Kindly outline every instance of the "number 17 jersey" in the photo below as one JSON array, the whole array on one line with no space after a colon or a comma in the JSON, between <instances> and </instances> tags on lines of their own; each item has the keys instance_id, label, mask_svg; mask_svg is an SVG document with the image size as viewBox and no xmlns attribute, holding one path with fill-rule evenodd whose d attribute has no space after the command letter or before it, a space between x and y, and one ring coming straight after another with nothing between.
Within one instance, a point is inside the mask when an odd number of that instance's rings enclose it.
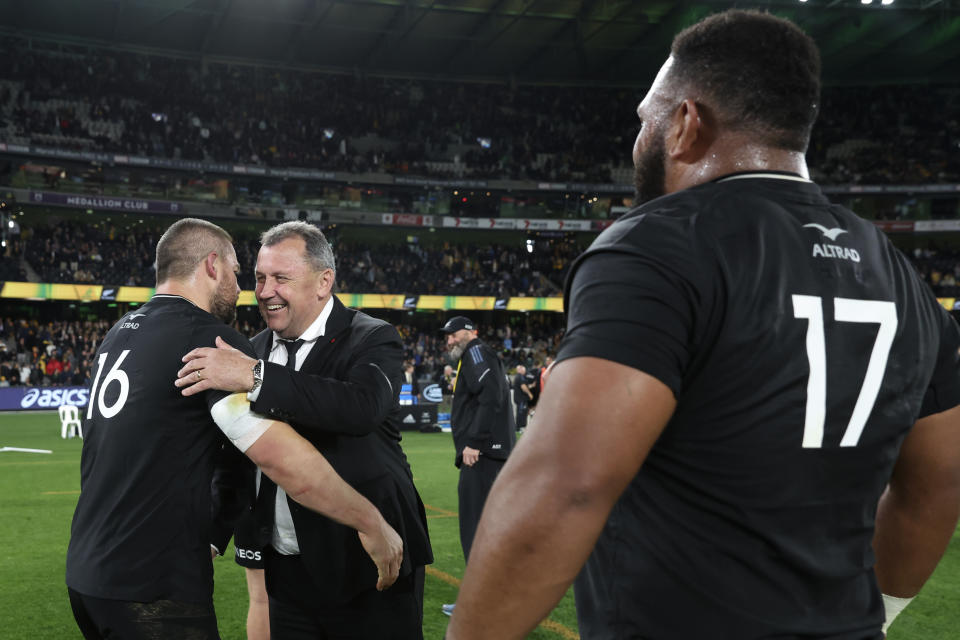
<instances>
[{"instance_id":1,"label":"number 17 jersey","mask_svg":"<svg viewBox=\"0 0 960 640\"><path fill-rule=\"evenodd\" d=\"M211 483L215 458L225 439L210 415L210 407L228 394L213 390L185 398L174 384L184 354L196 347L214 347L216 335L251 356L253 352L248 340L184 297L158 294L143 306L123 317L106 335L91 364L93 379L84 421L84 439L81 463L81 493L72 523L66 574L67 585L79 593L100 598L142 602L165 600L208 603L212 597L213 579L210 550L212 517Z\"/></svg>"},{"instance_id":2,"label":"number 17 jersey","mask_svg":"<svg viewBox=\"0 0 960 640\"><path fill-rule=\"evenodd\" d=\"M907 432L918 418L960 404L957 326L903 256L873 224L826 200L815 185L792 174L735 175L654 200L611 226L574 265L565 291L569 326L557 360L581 356L601 357L642 370L666 384L678 399L675 413L618 503L575 586L580 630L586 638L825 638L855 640L882 638L883 605L873 572L872 541L877 504Z\"/></svg>"}]
</instances>

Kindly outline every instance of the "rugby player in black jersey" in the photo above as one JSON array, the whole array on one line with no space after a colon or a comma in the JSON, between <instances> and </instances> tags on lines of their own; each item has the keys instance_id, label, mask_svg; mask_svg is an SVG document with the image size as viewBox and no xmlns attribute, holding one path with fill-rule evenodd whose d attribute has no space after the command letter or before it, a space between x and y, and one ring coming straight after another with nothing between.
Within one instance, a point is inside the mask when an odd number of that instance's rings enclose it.
<instances>
[{"instance_id":1,"label":"rugby player in black jersey","mask_svg":"<svg viewBox=\"0 0 960 640\"><path fill-rule=\"evenodd\" d=\"M157 293L144 305L125 315L107 334L95 355L89 405L85 414L80 497L73 519L65 579L76 620L85 638L163 639L172 638L219 638L213 606L211 487L215 457L225 437L301 504L358 530L361 542L379 569L378 588L386 588L396 579L402 557L402 540L368 500L343 481L314 447L285 424L250 413L246 395L212 391L185 398L174 385L182 354L197 346L213 346L217 336L253 356L249 341L224 323L232 322L239 293L236 276L239 267L229 234L210 222L187 218L174 223L157 242Z\"/></svg>"},{"instance_id":2,"label":"rugby player in black jersey","mask_svg":"<svg viewBox=\"0 0 960 640\"><path fill-rule=\"evenodd\" d=\"M886 622L924 585L952 536L960 507L960 425L957 327L907 261L872 224L829 202L809 179L804 154L819 105L819 55L812 40L790 22L762 13L730 10L710 17L678 34L667 60L637 111L642 123L633 152L641 205L603 232L573 267L564 291L568 328L535 420L502 471L487 501L447 636L450 640L523 638L551 609L574 579L580 636L585 639L881 639Z\"/></svg>"}]
</instances>

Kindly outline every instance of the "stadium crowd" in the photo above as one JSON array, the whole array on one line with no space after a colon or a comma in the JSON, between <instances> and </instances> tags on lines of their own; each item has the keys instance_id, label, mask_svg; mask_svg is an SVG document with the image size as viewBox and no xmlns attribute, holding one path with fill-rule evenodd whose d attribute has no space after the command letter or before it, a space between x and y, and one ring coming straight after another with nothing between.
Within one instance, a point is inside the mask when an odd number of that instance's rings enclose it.
<instances>
[{"instance_id":1,"label":"stadium crowd","mask_svg":"<svg viewBox=\"0 0 960 640\"><path fill-rule=\"evenodd\" d=\"M21 385L68 386L88 384L89 378L89 367L99 339L109 329L111 322L106 320L90 321L64 321L41 323L36 320L8 318L0 319L0 386L16 386Z\"/></svg>"},{"instance_id":2,"label":"stadium crowd","mask_svg":"<svg viewBox=\"0 0 960 640\"><path fill-rule=\"evenodd\" d=\"M538 240L532 253L525 246L450 244L435 248L409 244L373 246L345 241L338 242L335 231L331 236L338 258L338 291L353 293L392 293L501 296L557 296L571 261L587 247L587 241ZM0 270L11 275L7 280L26 280L23 261L46 283L93 283L136 286L154 286L153 250L164 226L146 224L130 229L106 223L89 224L58 220L21 225L21 234L12 241L0 263ZM239 263L245 267L241 272L240 286L251 291L255 286L252 267L259 247L256 234L235 237Z\"/></svg>"},{"instance_id":3,"label":"stadium crowd","mask_svg":"<svg viewBox=\"0 0 960 640\"><path fill-rule=\"evenodd\" d=\"M476 245L467 242L431 247L402 243L373 245L338 239L334 230L330 235L338 259L338 291L342 293L365 293L467 295L504 297L523 296L534 297L558 295L570 264L589 244L589 239L538 239L533 253L523 247L492 244ZM21 235L12 237L0 260L2 280L28 281L24 260L44 283L92 283L137 286L153 286L155 278L151 248L163 230L163 225L127 229L107 224L91 225L68 221L58 221L41 224L23 224ZM931 242L925 247L904 250L938 297L957 297L960 293L960 250ZM254 265L259 243L255 235L240 235L235 241L240 265ZM243 269L240 276L240 286L251 291L255 286L252 269Z\"/></svg>"},{"instance_id":4,"label":"stadium crowd","mask_svg":"<svg viewBox=\"0 0 960 640\"><path fill-rule=\"evenodd\" d=\"M907 252L923 278L931 287L938 297L960 297L960 250L952 248L937 247L931 243L927 248L917 248Z\"/></svg>"},{"instance_id":5,"label":"stadium crowd","mask_svg":"<svg viewBox=\"0 0 960 640\"><path fill-rule=\"evenodd\" d=\"M558 295L571 262L589 245L590 237L537 239L532 252L522 245L470 244L468 235L462 243L448 243L434 247L400 242L375 246L340 238L336 229L329 232L338 260L338 291L342 293L378 293L423 295L476 295L502 298L518 296L537 297ZM28 266L42 283L88 283L152 287L155 281L152 250L165 226L145 224L131 229L100 222L93 225L72 221L54 220L21 224L21 235L11 237L0 259L1 280L28 281ZM939 298L960 296L960 250L930 242L924 247L905 250L922 276ZM259 247L256 234L238 235L235 244L240 265L253 265ZM256 288L252 268L244 268L238 281L245 291Z\"/></svg>"},{"instance_id":6,"label":"stadium crowd","mask_svg":"<svg viewBox=\"0 0 960 640\"><path fill-rule=\"evenodd\" d=\"M35 319L13 318L0 318L0 387L15 386L74 386L89 385L92 360L98 344L114 320L39 322ZM532 368L541 365L546 355L554 352L563 332L558 316L547 314L540 317L513 317L504 324L481 326L480 336L499 353L510 371L521 364ZM427 384L443 381L444 368L448 363L445 341L432 325L398 324L397 328L404 342L404 360L414 366L416 376L422 387ZM253 336L265 327L255 308L243 308L234 325L244 335Z\"/></svg>"},{"instance_id":7,"label":"stadium crowd","mask_svg":"<svg viewBox=\"0 0 960 640\"><path fill-rule=\"evenodd\" d=\"M90 384L90 369L97 345L116 319L84 320L69 320L42 322L36 319L6 317L0 320L0 387L15 386L77 386ZM234 326L246 335L251 336L263 329L263 324L255 309L247 309L245 313L240 313Z\"/></svg>"},{"instance_id":8,"label":"stadium crowd","mask_svg":"<svg viewBox=\"0 0 960 640\"><path fill-rule=\"evenodd\" d=\"M0 72L0 141L193 160L304 167L331 170L468 177L611 182L611 170L630 168L629 147L639 124L631 108L611 111L610 106L636 103L644 92L641 88L553 87L389 79L220 64L112 51L43 51L8 37L0 46L6 64ZM829 87L824 91L822 114L808 153L815 179L827 184L960 182L960 118L929 119L928 112L960 113L958 86Z\"/></svg>"},{"instance_id":9,"label":"stadium crowd","mask_svg":"<svg viewBox=\"0 0 960 640\"><path fill-rule=\"evenodd\" d=\"M558 295L570 264L586 247L589 243L540 241L538 245L544 248L529 252L521 247L508 247L497 245L446 244L438 249L413 245L386 245L374 247L359 244L339 243L337 247L340 291L363 292L493 296L497 297Z\"/></svg>"},{"instance_id":10,"label":"stadium crowd","mask_svg":"<svg viewBox=\"0 0 960 640\"><path fill-rule=\"evenodd\" d=\"M494 326L479 324L478 337L496 351L503 361L506 370L513 371L519 364L531 369L541 367L546 357L554 353L564 333L561 314L544 314L528 318L513 316L507 323ZM444 368L452 363L447 359L445 337L437 331L437 327L429 327L399 324L397 328L404 342L404 361L413 365L416 378L423 384L436 383L444 386L445 377Z\"/></svg>"}]
</instances>

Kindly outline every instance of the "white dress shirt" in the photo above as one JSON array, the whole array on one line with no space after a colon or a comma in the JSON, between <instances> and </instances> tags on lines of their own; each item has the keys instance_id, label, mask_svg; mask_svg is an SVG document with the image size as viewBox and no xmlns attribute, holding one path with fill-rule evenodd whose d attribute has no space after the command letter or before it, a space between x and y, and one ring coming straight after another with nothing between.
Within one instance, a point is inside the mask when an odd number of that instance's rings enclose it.
<instances>
[{"instance_id":1,"label":"white dress shirt","mask_svg":"<svg viewBox=\"0 0 960 640\"><path fill-rule=\"evenodd\" d=\"M300 553L297 537L285 492L282 488L277 487L273 537L272 546L282 555L295 555ZM299 370L319 337L324 336L326 323L333 308L333 296L331 296L321 312L314 321L298 338L304 341L296 353L295 370ZM273 346L268 358L269 362L283 365L287 365L287 350L278 334L273 332ZM248 394L248 399L252 402L256 400L262 385ZM258 468L256 481L258 494L260 485L261 472ZM266 367L263 372L265 378Z\"/></svg>"}]
</instances>

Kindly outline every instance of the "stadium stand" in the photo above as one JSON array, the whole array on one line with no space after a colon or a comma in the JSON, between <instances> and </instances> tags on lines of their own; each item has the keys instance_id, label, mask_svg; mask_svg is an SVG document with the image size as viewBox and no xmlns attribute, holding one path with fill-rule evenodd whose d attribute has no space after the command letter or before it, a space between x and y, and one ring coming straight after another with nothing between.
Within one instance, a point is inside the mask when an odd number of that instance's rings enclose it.
<instances>
[{"instance_id":1,"label":"stadium stand","mask_svg":"<svg viewBox=\"0 0 960 640\"><path fill-rule=\"evenodd\" d=\"M630 109L612 113L608 106L629 104L643 95L642 88L579 88L377 78L211 63L114 51L60 52L31 49L10 37L0 47L6 63L0 73L0 139L6 142L212 162L237 162L285 167L304 167L365 173L373 171L455 178L496 178L630 183L632 172L628 151L638 123ZM960 181L960 119L929 119L925 113L960 113L960 84L925 87L828 87L824 92L823 117L815 130L809 154L816 180L825 184L876 184Z\"/></svg>"},{"instance_id":2,"label":"stadium stand","mask_svg":"<svg viewBox=\"0 0 960 640\"><path fill-rule=\"evenodd\" d=\"M564 238L539 240L535 252L518 242L512 247L491 244L477 245L466 242L435 247L406 244L398 234L394 244L383 242L378 246L348 241L338 242L335 230L330 239L337 244L339 291L359 293L395 293L460 295L529 296L558 295L570 263L588 244L586 240L574 241ZM11 243L0 263L0 268L11 275L3 280L27 280L27 269L35 272L37 281L49 283L98 283L151 287L155 282L152 248L168 222L155 219L134 228L126 228L120 223L92 223L53 218L20 223L20 236ZM258 247L257 233L248 233L234 237L240 265L253 265ZM251 291L255 286L252 268L245 267L241 273L240 286Z\"/></svg>"},{"instance_id":3,"label":"stadium stand","mask_svg":"<svg viewBox=\"0 0 960 640\"><path fill-rule=\"evenodd\" d=\"M633 171L628 151L638 123L631 110L612 114L609 104L629 104L643 87L572 87L375 77L225 63L86 47L25 45L26 41L10 36L0 44L6 63L0 71L0 143L65 150L102 151L141 157L271 167L301 167L363 175L423 176L451 182L445 192L425 197L413 186L372 186L341 181L314 183L227 178L198 169L128 168L67 158L0 155L0 184L18 188L219 203L254 213L254 226L234 232L240 265L253 265L259 232L282 207L309 207L466 216L615 217L630 206L629 196L592 197L584 190L529 195L499 188L459 194L453 185L474 180L557 181L630 185ZM474 239L469 232L424 242L410 241L400 229L385 230L378 239L327 223L338 258L339 293L463 296L538 297L558 295L570 264L596 233L536 235L511 232ZM933 108L947 114L960 112L960 84L928 86L837 86L824 89L822 115L808 153L814 179L825 185L939 185L960 181L960 120L926 118ZM87 219L59 216L35 206L4 237L0 269L1 281L151 287L154 281L152 248L170 218L148 215L138 219L89 210ZM35 319L4 322L19 329L4 359L28 367L6 366L0 383L83 383L90 321L59 322L39 344L20 345L21 324L38 336L47 327ZM557 314L497 315L484 339L500 351L509 365L535 365L559 338L562 325ZM910 239L901 243L938 297L960 296L960 253L947 242L916 247ZM848 205L877 220L958 217L956 199L920 200L910 194ZM421 379L433 379L443 367L442 348L430 329L432 320L393 316L389 319L402 327L408 356ZM263 325L253 308L241 313L244 333L252 334ZM242 289L254 289L253 270L246 267L239 278ZM52 335L82 337L63 347Z\"/></svg>"},{"instance_id":4,"label":"stadium stand","mask_svg":"<svg viewBox=\"0 0 960 640\"><path fill-rule=\"evenodd\" d=\"M0 322L0 387L17 386L41 386L48 387L89 385L90 361L96 349L97 342L109 327L107 320L83 321L55 321L43 323L34 319L2 318ZM507 368L512 369L520 363L532 367L541 363L546 355L553 352L564 332L558 314L544 314L528 320L515 316L498 325L486 325L481 328L484 339L501 354ZM418 379L434 382L446 364L444 343L430 323L397 324L404 343L404 359L414 364ZM248 308L241 313L235 327L246 335L253 335L264 327L255 309Z\"/></svg>"}]
</instances>

